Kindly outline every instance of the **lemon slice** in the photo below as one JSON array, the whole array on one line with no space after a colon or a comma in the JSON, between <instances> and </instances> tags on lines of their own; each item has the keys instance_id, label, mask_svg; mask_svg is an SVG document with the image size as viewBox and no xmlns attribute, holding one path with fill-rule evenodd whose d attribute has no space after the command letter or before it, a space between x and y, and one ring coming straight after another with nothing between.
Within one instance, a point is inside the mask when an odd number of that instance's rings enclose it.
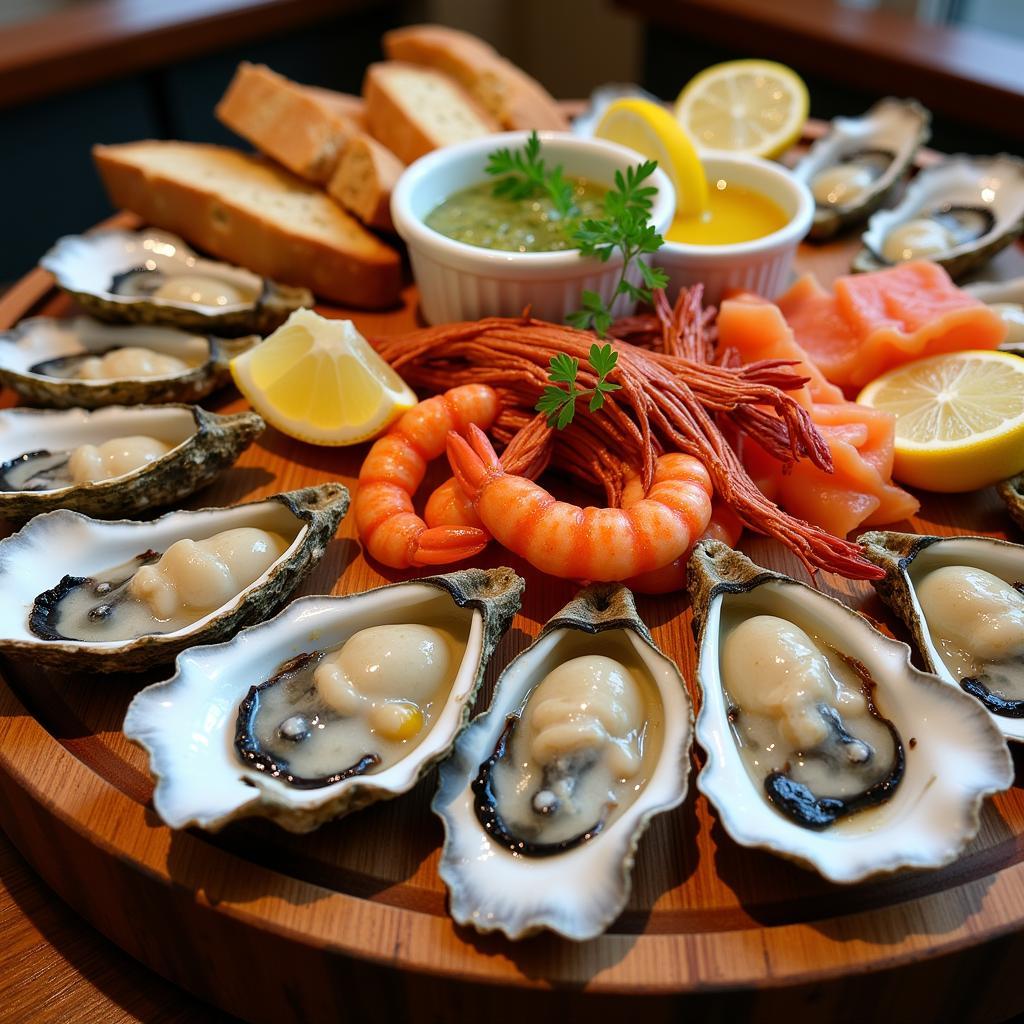
<instances>
[{"instance_id":1,"label":"lemon slice","mask_svg":"<svg viewBox=\"0 0 1024 1024\"><path fill-rule=\"evenodd\" d=\"M651 101L637 98L626 98L615 101L608 106L595 130L597 137L631 148L646 158L655 160L671 179L676 191L676 216L695 216L707 209L708 197L707 182L697 149L688 134L666 109Z\"/></svg>"},{"instance_id":2,"label":"lemon slice","mask_svg":"<svg viewBox=\"0 0 1024 1024\"><path fill-rule=\"evenodd\" d=\"M281 432L303 441L323 445L349 445L377 436L398 416L418 402L416 396L394 370L380 358L350 320L329 320L308 309L299 309L265 341L231 361L230 368L237 386L256 412Z\"/></svg>"},{"instance_id":3,"label":"lemon slice","mask_svg":"<svg viewBox=\"0 0 1024 1024\"><path fill-rule=\"evenodd\" d=\"M932 491L951 492L974 490L1005 479L1024 469L1024 359L1009 353L988 350L951 353L918 360L890 370L866 386L857 399L860 403L896 414L894 477L905 483Z\"/></svg>"},{"instance_id":4,"label":"lemon slice","mask_svg":"<svg viewBox=\"0 0 1024 1024\"><path fill-rule=\"evenodd\" d=\"M803 80L791 68L777 62L761 60L736 60L713 65L698 74L684 87L676 101L675 114L677 119L695 141L701 152L724 152L770 158L781 154L799 139L809 108L808 92Z\"/></svg>"}]
</instances>

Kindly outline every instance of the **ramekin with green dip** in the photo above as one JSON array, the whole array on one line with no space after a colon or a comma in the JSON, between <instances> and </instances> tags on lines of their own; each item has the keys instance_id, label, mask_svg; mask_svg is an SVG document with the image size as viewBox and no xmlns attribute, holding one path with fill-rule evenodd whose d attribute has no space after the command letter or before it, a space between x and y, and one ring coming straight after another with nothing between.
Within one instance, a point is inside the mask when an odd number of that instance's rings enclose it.
<instances>
[{"instance_id":1,"label":"ramekin with green dip","mask_svg":"<svg viewBox=\"0 0 1024 1024\"><path fill-rule=\"evenodd\" d=\"M408 246L413 271L419 290L422 316L430 325L494 315L517 316L529 305L535 317L558 322L580 308L582 291L596 291L608 303L621 271L621 259L616 253L606 262L584 256L571 244L571 233L547 199L497 201L492 193L497 179L485 173L489 155L499 149L517 150L525 146L531 134L525 131L497 134L434 151L407 167L392 194L391 211L396 230ZM583 216L600 213L604 193L613 183L615 173L637 165L642 159L634 151L602 140L581 138L565 133L539 132L543 158L548 168L561 165L565 178L573 180L575 205ZM649 221L663 234L673 219L676 197L669 178L659 168L649 180L656 189ZM617 316L632 312L632 302L621 296L612 307Z\"/></svg>"}]
</instances>

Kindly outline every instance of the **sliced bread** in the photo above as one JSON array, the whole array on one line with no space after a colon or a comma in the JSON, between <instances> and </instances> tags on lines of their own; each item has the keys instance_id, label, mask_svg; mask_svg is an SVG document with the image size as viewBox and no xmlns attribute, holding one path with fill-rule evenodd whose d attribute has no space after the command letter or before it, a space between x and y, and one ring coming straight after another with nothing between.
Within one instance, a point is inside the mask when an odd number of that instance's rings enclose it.
<instances>
[{"instance_id":1,"label":"sliced bread","mask_svg":"<svg viewBox=\"0 0 1024 1024\"><path fill-rule=\"evenodd\" d=\"M327 90L314 90L294 83L265 66L242 62L215 111L219 120L259 149L302 177L317 183L326 182L334 170L342 147L359 128L348 114L342 112L337 102L326 99Z\"/></svg>"},{"instance_id":2,"label":"sliced bread","mask_svg":"<svg viewBox=\"0 0 1024 1024\"><path fill-rule=\"evenodd\" d=\"M367 225L384 230L393 230L390 208L391 191L405 167L392 152L367 134L361 133L349 141L343 151L334 174L326 186L328 194Z\"/></svg>"},{"instance_id":3,"label":"sliced bread","mask_svg":"<svg viewBox=\"0 0 1024 1024\"><path fill-rule=\"evenodd\" d=\"M500 125L454 81L438 71L399 62L384 62L371 65L367 71L363 87L368 129L373 136L406 164L437 148L497 132Z\"/></svg>"},{"instance_id":4,"label":"sliced bread","mask_svg":"<svg viewBox=\"0 0 1024 1024\"><path fill-rule=\"evenodd\" d=\"M307 85L297 86L308 96L324 105L337 116L345 119L353 124L361 131L365 131L365 104L362 97L317 86Z\"/></svg>"},{"instance_id":5,"label":"sliced bread","mask_svg":"<svg viewBox=\"0 0 1024 1024\"><path fill-rule=\"evenodd\" d=\"M440 25L424 24L397 29L386 33L383 40L384 53L390 59L436 69L453 77L506 129L567 130L568 121L557 102L538 82L502 56L483 40L467 33Z\"/></svg>"},{"instance_id":6,"label":"sliced bread","mask_svg":"<svg viewBox=\"0 0 1024 1024\"><path fill-rule=\"evenodd\" d=\"M402 279L399 255L339 207L325 193L263 159L220 146L179 142L144 141L93 148L95 161L113 205L133 211L154 226L177 232L204 252L286 283L306 286L325 299L366 308L384 308L397 302Z\"/></svg>"}]
</instances>

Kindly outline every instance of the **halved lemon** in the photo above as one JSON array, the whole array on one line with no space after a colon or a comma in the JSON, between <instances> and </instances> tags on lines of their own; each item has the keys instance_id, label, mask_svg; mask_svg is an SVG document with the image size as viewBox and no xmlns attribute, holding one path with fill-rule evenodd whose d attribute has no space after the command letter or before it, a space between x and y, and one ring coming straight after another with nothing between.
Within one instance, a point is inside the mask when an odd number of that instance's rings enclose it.
<instances>
[{"instance_id":1,"label":"halved lemon","mask_svg":"<svg viewBox=\"0 0 1024 1024\"><path fill-rule=\"evenodd\" d=\"M714 65L697 74L683 89L676 101L675 116L692 138L701 152L722 152L771 158L779 155L798 140L808 115L809 101L807 88L800 76L786 65L767 60L735 60Z\"/></svg>"},{"instance_id":2,"label":"halved lemon","mask_svg":"<svg viewBox=\"0 0 1024 1024\"><path fill-rule=\"evenodd\" d=\"M283 325L260 344L232 360L230 367L235 383L254 410L278 430L300 440L321 445L348 445L372 438L417 402L417 397L396 372L380 358L350 320L329 320L308 309L296 310Z\"/></svg>"},{"instance_id":3,"label":"halved lemon","mask_svg":"<svg viewBox=\"0 0 1024 1024\"><path fill-rule=\"evenodd\" d=\"M973 491L1011 476L1024 469L1024 359L1006 352L987 350L949 353L918 360L890 370L866 386L857 398L860 403L896 414L894 477L905 483L931 491L950 492Z\"/></svg>"},{"instance_id":4,"label":"halved lemon","mask_svg":"<svg viewBox=\"0 0 1024 1024\"><path fill-rule=\"evenodd\" d=\"M684 129L665 108L651 101L637 98L625 98L610 103L594 132L597 137L631 148L648 159L656 160L672 181L677 193L676 216L695 216L707 209L708 193L705 173L693 141Z\"/></svg>"}]
</instances>

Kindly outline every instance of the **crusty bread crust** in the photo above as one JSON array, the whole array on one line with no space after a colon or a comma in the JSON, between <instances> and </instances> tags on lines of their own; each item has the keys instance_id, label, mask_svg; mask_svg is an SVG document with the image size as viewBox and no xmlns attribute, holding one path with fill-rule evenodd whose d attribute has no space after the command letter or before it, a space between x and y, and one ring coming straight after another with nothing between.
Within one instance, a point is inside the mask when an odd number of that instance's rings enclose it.
<instances>
[{"instance_id":1,"label":"crusty bread crust","mask_svg":"<svg viewBox=\"0 0 1024 1024\"><path fill-rule=\"evenodd\" d=\"M335 172L327 185L328 194L369 226L388 231L394 231L390 210L391 191L405 167L392 152L364 132L350 140L343 151Z\"/></svg>"},{"instance_id":2,"label":"crusty bread crust","mask_svg":"<svg viewBox=\"0 0 1024 1024\"><path fill-rule=\"evenodd\" d=\"M538 82L502 56L484 41L467 33L441 25L425 24L396 29L384 34L383 45L387 58L436 69L453 77L506 129L567 130L568 122L557 102Z\"/></svg>"},{"instance_id":3,"label":"crusty bread crust","mask_svg":"<svg viewBox=\"0 0 1024 1024\"><path fill-rule=\"evenodd\" d=\"M445 116L478 126L477 136L499 131L498 122L454 81L435 70L396 62L385 62L370 65L362 84L369 132L406 165L451 141L432 131L421 105L407 95L395 80L413 75L426 84L442 89L446 94Z\"/></svg>"},{"instance_id":4,"label":"crusty bread crust","mask_svg":"<svg viewBox=\"0 0 1024 1024\"><path fill-rule=\"evenodd\" d=\"M396 304L401 286L401 264L398 254L337 206L324 193L268 162L224 147L176 142L145 141L92 148L95 161L113 205L135 212L152 225L175 232L206 253L282 282L309 287L318 295L343 304L376 309ZM196 166L217 169L217 177L197 172Z\"/></svg>"},{"instance_id":5,"label":"crusty bread crust","mask_svg":"<svg viewBox=\"0 0 1024 1024\"><path fill-rule=\"evenodd\" d=\"M365 104L362 97L317 86L309 85L297 85L305 94L324 105L337 116L345 119L353 124L361 131L366 131L365 116Z\"/></svg>"},{"instance_id":6,"label":"crusty bread crust","mask_svg":"<svg viewBox=\"0 0 1024 1024\"><path fill-rule=\"evenodd\" d=\"M317 183L324 183L332 174L343 146L358 130L355 123L324 99L323 94L316 94L278 74L265 66L242 62L215 111L219 120L259 149L302 177Z\"/></svg>"}]
</instances>

